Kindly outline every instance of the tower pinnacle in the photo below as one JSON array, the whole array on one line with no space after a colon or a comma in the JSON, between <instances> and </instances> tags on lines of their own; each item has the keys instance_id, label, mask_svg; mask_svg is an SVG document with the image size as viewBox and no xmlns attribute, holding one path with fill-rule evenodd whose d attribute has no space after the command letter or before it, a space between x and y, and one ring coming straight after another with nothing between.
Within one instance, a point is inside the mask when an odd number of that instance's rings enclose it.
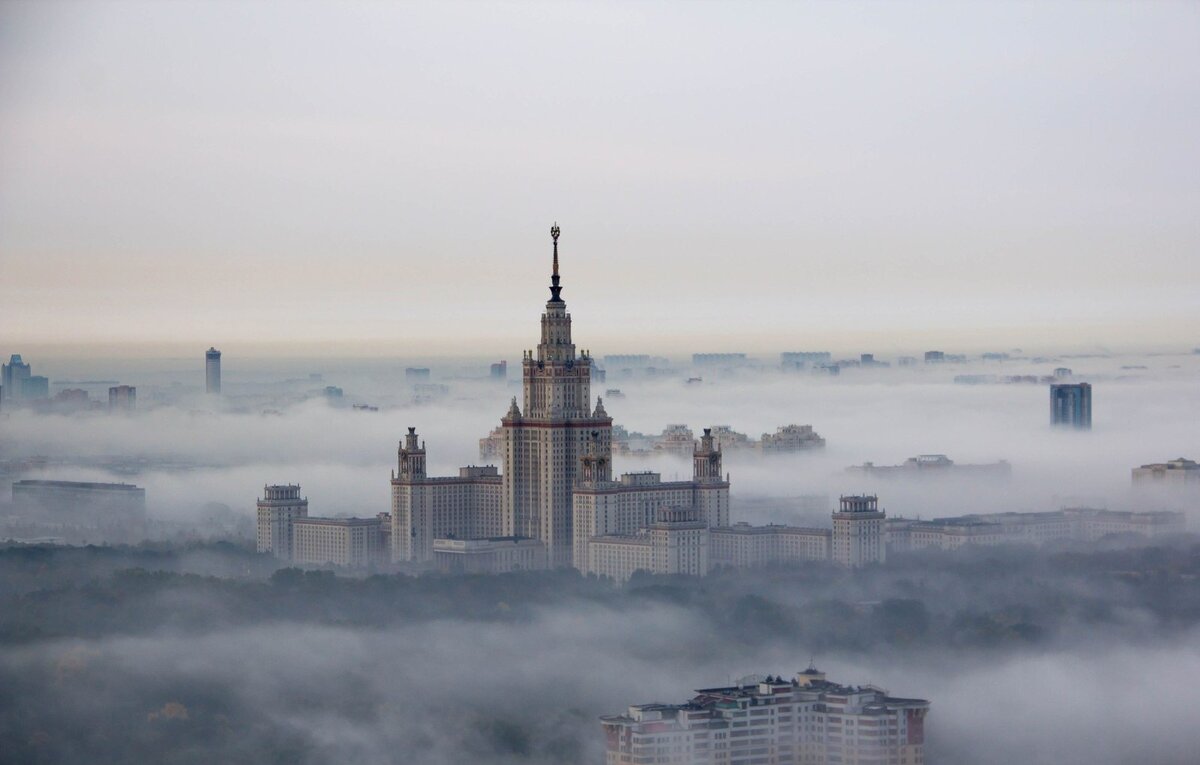
<instances>
[{"instance_id":1,"label":"tower pinnacle","mask_svg":"<svg viewBox=\"0 0 1200 765\"><path fill-rule=\"evenodd\" d=\"M560 283L558 253L557 244L560 233L560 229L555 221L551 228L551 234L553 242L553 265L550 290L552 294L550 302L555 303L561 303L563 302L560 296L561 288Z\"/></svg>"}]
</instances>

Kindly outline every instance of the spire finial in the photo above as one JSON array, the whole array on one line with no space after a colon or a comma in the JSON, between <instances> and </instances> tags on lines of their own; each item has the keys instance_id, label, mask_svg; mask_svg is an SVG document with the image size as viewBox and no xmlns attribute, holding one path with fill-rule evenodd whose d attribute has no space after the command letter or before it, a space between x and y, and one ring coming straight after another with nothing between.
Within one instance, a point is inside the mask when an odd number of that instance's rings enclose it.
<instances>
[{"instance_id":1,"label":"spire finial","mask_svg":"<svg viewBox=\"0 0 1200 765\"><path fill-rule=\"evenodd\" d=\"M561 288L560 283L558 253L557 244L560 233L560 229L556 221L551 228L551 234L553 242L553 256L552 283L550 288L552 293L552 297L550 302L558 303L562 301L560 297Z\"/></svg>"}]
</instances>

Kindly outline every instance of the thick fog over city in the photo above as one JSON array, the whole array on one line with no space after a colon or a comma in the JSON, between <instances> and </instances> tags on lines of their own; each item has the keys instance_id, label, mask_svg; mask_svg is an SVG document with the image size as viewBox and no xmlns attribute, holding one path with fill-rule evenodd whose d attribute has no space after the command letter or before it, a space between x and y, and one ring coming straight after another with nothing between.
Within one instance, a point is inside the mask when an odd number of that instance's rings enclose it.
<instances>
[{"instance_id":1,"label":"thick fog over city","mask_svg":"<svg viewBox=\"0 0 1200 765\"><path fill-rule=\"evenodd\" d=\"M821 450L787 455L732 449L725 456L733 504L746 503L741 520L782 522L801 509L796 497L821 496L820 512L840 493L879 491L889 512L930 517L987 511L1053 509L1068 503L1137 510L1128 475L1131 467L1193 453L1200 414L1200 356L1189 354L1090 354L883 368L848 368L836 376L782 372L776 359L764 355L755 366L696 371L685 357L669 377L629 376L591 385L595 396L620 391L604 403L616 426L655 437L671 424L684 424L698 435L703 427L726 425L755 439L788 424L809 424L827 442ZM487 378L488 363L423 358L411 362L226 359L223 369L226 400L216 405L195 388L201 362L180 360L112 363L110 374L160 381L140 395L171 397L175 404L145 407L132 419L16 410L4 424L24 454L47 456L46 477L103 477L105 467L140 470L150 516L179 521L206 503L223 503L249 514L264 483L301 483L312 504L326 514L370 515L388 508L397 444L408 427L415 427L427 445L430 475L449 475L460 466L500 460L481 458L478 441L499 425L511 398L522 394L515 370L501 383ZM955 383L955 379L1052 376L1057 367L1104 389L1088 434L1051 429L1045 384ZM1010 462L1013 480L966 481L950 475L922 481L854 475L845 469L865 462L893 466L922 454L943 454L958 463ZM643 454L614 455L614 472L654 470L669 478L691 472L690 455L649 448ZM529 325L536 332L537 271L531 269ZM428 383L406 381L404 370L418 364L431 370ZM70 359L52 361L49 371L73 369ZM330 401L323 388L339 387L342 398ZM575 316L584 336L591 316ZM73 368L89 370L98 363L84 360Z\"/></svg>"},{"instance_id":2,"label":"thick fog over city","mask_svg":"<svg viewBox=\"0 0 1200 765\"><path fill-rule=\"evenodd\" d=\"M190 2L4 0L0 18L0 764L687 765L1183 765L1198 761L1200 694L1200 155L1200 6L1187 2L893 3Z\"/></svg>"}]
</instances>

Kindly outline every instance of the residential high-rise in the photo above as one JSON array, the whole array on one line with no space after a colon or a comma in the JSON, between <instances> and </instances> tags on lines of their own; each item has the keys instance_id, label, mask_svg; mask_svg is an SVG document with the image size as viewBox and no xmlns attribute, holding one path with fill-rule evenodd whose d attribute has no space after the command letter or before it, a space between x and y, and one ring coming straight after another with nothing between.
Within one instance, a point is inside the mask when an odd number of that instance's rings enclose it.
<instances>
[{"instance_id":1,"label":"residential high-rise","mask_svg":"<svg viewBox=\"0 0 1200 765\"><path fill-rule=\"evenodd\" d=\"M852 567L857 567L873 563L883 563L886 559L885 511L879 510L877 496L857 495L840 497L840 508L833 513L832 557L835 562Z\"/></svg>"},{"instance_id":2,"label":"residential high-rise","mask_svg":"<svg viewBox=\"0 0 1200 765\"><path fill-rule=\"evenodd\" d=\"M134 411L136 408L136 386L121 385L108 388L108 404L110 411Z\"/></svg>"},{"instance_id":3,"label":"residential high-rise","mask_svg":"<svg viewBox=\"0 0 1200 765\"><path fill-rule=\"evenodd\" d=\"M1091 429L1092 421L1092 392L1090 383L1081 383L1067 384L1050 385L1051 425L1080 429Z\"/></svg>"},{"instance_id":4,"label":"residential high-rise","mask_svg":"<svg viewBox=\"0 0 1200 765\"><path fill-rule=\"evenodd\" d=\"M26 400L44 399L49 397L49 379L44 376L34 376L30 375L19 380L18 392L21 399Z\"/></svg>"},{"instance_id":5,"label":"residential high-rise","mask_svg":"<svg viewBox=\"0 0 1200 765\"><path fill-rule=\"evenodd\" d=\"M221 392L221 352L213 347L211 347L205 352L206 366L206 393L213 395L219 395Z\"/></svg>"},{"instance_id":6,"label":"residential high-rise","mask_svg":"<svg viewBox=\"0 0 1200 765\"><path fill-rule=\"evenodd\" d=\"M31 366L23 361L20 354L12 354L9 363L0 365L0 394L6 399L19 400L22 396L23 381L31 377Z\"/></svg>"},{"instance_id":7,"label":"residential high-rise","mask_svg":"<svg viewBox=\"0 0 1200 765\"><path fill-rule=\"evenodd\" d=\"M504 447L501 505L505 536L519 536L539 539L547 545L552 566L569 566L572 562L572 493L586 448L611 461L611 420L598 403L594 411L590 404L591 358L585 350L577 355L571 332L571 317L561 296L558 251L559 228L556 223L551 229L553 252L550 298L541 317L541 340L535 351L525 351L522 363L524 406L519 407L515 398L502 420Z\"/></svg>"},{"instance_id":8,"label":"residential high-rise","mask_svg":"<svg viewBox=\"0 0 1200 765\"><path fill-rule=\"evenodd\" d=\"M806 765L887 763L918 765L924 762L924 723L931 703L925 700L893 697L876 686L845 686L826 680L825 674L811 667L790 678L751 676L732 686L697 690L694 698L684 704L647 704L630 706L626 714L602 717L606 748L606 765L631 765L657 762L663 765Z\"/></svg>"},{"instance_id":9,"label":"residential high-rise","mask_svg":"<svg viewBox=\"0 0 1200 765\"><path fill-rule=\"evenodd\" d=\"M287 485L268 485L264 487L264 496L257 501L257 552L269 552L277 558L289 561L293 559L293 521L308 516L308 499L300 497L300 486L296 484Z\"/></svg>"}]
</instances>

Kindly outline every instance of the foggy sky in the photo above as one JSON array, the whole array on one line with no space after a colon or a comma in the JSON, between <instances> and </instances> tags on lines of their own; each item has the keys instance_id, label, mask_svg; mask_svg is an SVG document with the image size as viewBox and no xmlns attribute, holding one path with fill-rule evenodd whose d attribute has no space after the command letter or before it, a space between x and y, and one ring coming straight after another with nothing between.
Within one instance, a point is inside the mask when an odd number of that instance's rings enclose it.
<instances>
[{"instance_id":1,"label":"foggy sky","mask_svg":"<svg viewBox=\"0 0 1200 765\"><path fill-rule=\"evenodd\" d=\"M0 4L0 296L8 352L172 354L215 343L228 352L337 354L478 351L529 347L548 271L550 222L563 225L564 296L578 319L577 341L599 353L654 350L918 349L926 343L975 348L1194 345L1200 316L1198 117L1200 113L1200 7L1190 3L776 4L13 3Z\"/></svg>"}]
</instances>

